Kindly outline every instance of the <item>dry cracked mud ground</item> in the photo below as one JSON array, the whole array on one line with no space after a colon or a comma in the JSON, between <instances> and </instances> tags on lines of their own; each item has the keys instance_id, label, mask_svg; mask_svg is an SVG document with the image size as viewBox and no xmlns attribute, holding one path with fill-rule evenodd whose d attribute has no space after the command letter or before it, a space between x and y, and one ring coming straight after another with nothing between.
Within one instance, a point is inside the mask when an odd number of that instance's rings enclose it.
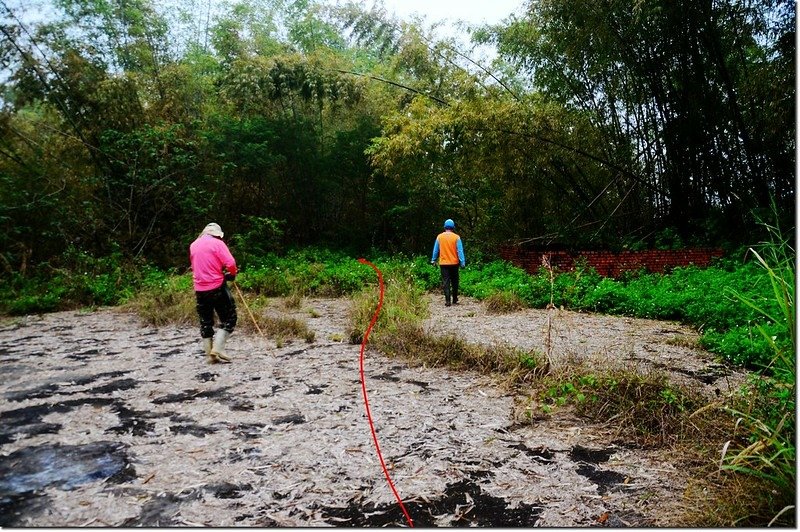
<instances>
[{"instance_id":1,"label":"dry cracked mud ground","mask_svg":"<svg viewBox=\"0 0 800 532\"><path fill-rule=\"evenodd\" d=\"M0 410L0 526L217 526L406 526L405 520L382 473L367 421L360 383L359 346L347 344L347 300L307 299L295 315L303 317L317 334L314 343L298 341L275 348L275 342L237 331L229 340L230 365L206 365L194 327L145 325L135 316L110 309L64 312L4 320L0 326L0 363L3 369ZM379 443L393 480L416 526L570 527L579 526L672 526L670 508L680 505L687 477L665 452L628 445L615 434L614 427L592 425L565 412L531 423L516 423L514 396L490 378L473 373L415 367L367 350L365 376ZM673 323L550 311L552 348L558 360L577 359L600 364L616 363L663 370L710 393L736 385L743 376L713 362L710 355L692 347L693 331ZM459 306L445 308L439 298L431 296L430 331L455 332L471 342L504 342L542 350L549 311L529 310L490 316L480 303L465 298Z\"/></svg>"}]
</instances>

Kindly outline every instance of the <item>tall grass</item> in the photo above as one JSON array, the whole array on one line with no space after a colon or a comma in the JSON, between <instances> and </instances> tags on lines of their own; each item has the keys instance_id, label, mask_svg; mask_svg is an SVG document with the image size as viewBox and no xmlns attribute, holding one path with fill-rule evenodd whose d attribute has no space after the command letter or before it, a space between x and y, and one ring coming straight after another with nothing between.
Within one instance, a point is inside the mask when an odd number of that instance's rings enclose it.
<instances>
[{"instance_id":1,"label":"tall grass","mask_svg":"<svg viewBox=\"0 0 800 532\"><path fill-rule=\"evenodd\" d=\"M429 367L447 367L460 370L472 370L496 375L509 384L522 382L547 371L546 363L540 354L519 349L505 345L483 346L469 343L452 334L434 335L425 330L422 323L429 313L428 302L422 287L406 272L387 281L383 306L370 339L373 346L388 356L401 358L412 364L417 364ZM378 300L377 289L368 288L352 297L350 316L350 341L355 344L361 342Z\"/></svg>"},{"instance_id":2,"label":"tall grass","mask_svg":"<svg viewBox=\"0 0 800 532\"><path fill-rule=\"evenodd\" d=\"M778 523L790 517L794 520L794 512L786 511L794 505L796 493L796 381L795 286L795 252L777 228L764 224L770 235L770 240L750 250L766 274L771 291L772 300L755 299L733 291L734 296L760 315L765 321L755 327L772 351L772 359L763 372L751 378L748 393L741 399L742 406L728 410L737 418L742 431L724 445L721 466L723 470L755 476L772 484L775 488L774 503L778 505L776 517Z\"/></svg>"},{"instance_id":3,"label":"tall grass","mask_svg":"<svg viewBox=\"0 0 800 532\"><path fill-rule=\"evenodd\" d=\"M147 278L142 289L119 306L120 310L134 312L147 323L157 326L169 324L198 325L195 296L192 286L192 280L190 274L178 275L171 275L161 272L153 271ZM300 338L311 344L315 339L315 332L309 328L307 323L297 318L270 314L266 311L269 303L267 298L250 293L243 296L249 298L247 306L243 305L240 297L234 296L237 302L238 312L238 321L236 329L239 331L262 334L275 340L276 344L280 347L293 338ZM293 308L294 302L288 306Z\"/></svg>"},{"instance_id":4,"label":"tall grass","mask_svg":"<svg viewBox=\"0 0 800 532\"><path fill-rule=\"evenodd\" d=\"M404 327L417 326L429 315L428 303L424 296L424 291L407 276L386 277L384 299L384 303L375 325L373 336L373 341L377 341L382 337L393 334ZM349 314L350 329L349 334L351 343L361 343L364 333L375 311L379 296L377 287L371 285L353 296Z\"/></svg>"},{"instance_id":5,"label":"tall grass","mask_svg":"<svg viewBox=\"0 0 800 532\"><path fill-rule=\"evenodd\" d=\"M532 418L535 406L546 414L564 406L571 406L576 414L597 422L611 424L618 432L618 437L644 445L659 445L680 444L689 441L714 441L720 422L712 423L711 419L718 414L718 410L711 408L699 410L706 402L698 392L671 382L666 374L658 372L643 373L620 367L590 369L577 366L563 366L545 376L533 388L532 400L526 412Z\"/></svg>"},{"instance_id":6,"label":"tall grass","mask_svg":"<svg viewBox=\"0 0 800 532\"><path fill-rule=\"evenodd\" d=\"M162 272L152 271L145 281L143 287L118 307L122 310L137 313L146 323L157 326L172 324L193 325L197 323L196 300L192 286L192 278L188 275L169 275Z\"/></svg>"}]
</instances>

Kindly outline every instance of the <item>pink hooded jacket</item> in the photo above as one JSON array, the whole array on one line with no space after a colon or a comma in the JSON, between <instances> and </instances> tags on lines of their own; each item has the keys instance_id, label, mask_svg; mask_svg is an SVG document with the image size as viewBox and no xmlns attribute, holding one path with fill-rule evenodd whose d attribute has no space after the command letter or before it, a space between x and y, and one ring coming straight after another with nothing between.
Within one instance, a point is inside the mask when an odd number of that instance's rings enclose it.
<instances>
[{"instance_id":1,"label":"pink hooded jacket","mask_svg":"<svg viewBox=\"0 0 800 532\"><path fill-rule=\"evenodd\" d=\"M190 259L195 291L206 291L215 289L221 286L224 281L223 266L231 275L236 275L238 271L236 263L227 246L222 240L207 234L201 234L190 246Z\"/></svg>"}]
</instances>

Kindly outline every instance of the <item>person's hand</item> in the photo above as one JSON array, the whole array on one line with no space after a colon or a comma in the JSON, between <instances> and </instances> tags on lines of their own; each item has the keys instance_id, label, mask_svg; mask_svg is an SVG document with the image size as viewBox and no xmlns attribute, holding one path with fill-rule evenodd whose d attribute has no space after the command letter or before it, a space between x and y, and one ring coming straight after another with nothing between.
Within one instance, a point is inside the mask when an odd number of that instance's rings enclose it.
<instances>
[{"instance_id":1,"label":"person's hand","mask_svg":"<svg viewBox=\"0 0 800 532\"><path fill-rule=\"evenodd\" d=\"M225 273L224 275L224 279L231 282L235 281L236 276L232 274L228 273Z\"/></svg>"}]
</instances>

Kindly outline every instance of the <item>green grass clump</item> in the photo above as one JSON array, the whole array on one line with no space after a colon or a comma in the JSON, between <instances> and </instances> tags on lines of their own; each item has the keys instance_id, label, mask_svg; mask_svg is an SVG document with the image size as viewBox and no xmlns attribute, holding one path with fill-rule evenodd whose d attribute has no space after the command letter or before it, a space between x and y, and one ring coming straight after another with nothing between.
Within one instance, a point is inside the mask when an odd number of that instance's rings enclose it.
<instances>
[{"instance_id":1,"label":"green grass clump","mask_svg":"<svg viewBox=\"0 0 800 532\"><path fill-rule=\"evenodd\" d=\"M492 294L485 299L484 303L488 312L494 314L501 314L513 312L524 308L524 303L518 295L512 292L504 291L499 291Z\"/></svg>"},{"instance_id":2,"label":"green grass clump","mask_svg":"<svg viewBox=\"0 0 800 532\"><path fill-rule=\"evenodd\" d=\"M674 443L697 435L701 425L697 420L690 422L689 418L705 401L695 393L683 387L670 383L666 375L657 373L645 374L619 369L611 369L599 372L589 372L575 368L560 368L557 374L551 374L536 385L538 399L545 413L566 405L572 406L577 414L599 422L613 422L624 438L638 441L645 445Z\"/></svg>"},{"instance_id":3,"label":"green grass clump","mask_svg":"<svg viewBox=\"0 0 800 532\"><path fill-rule=\"evenodd\" d=\"M427 301L421 286L408 276L387 283L383 306L370 336L370 344L386 355L401 358L411 363L432 367L446 367L459 370L473 370L497 375L510 384L523 382L549 370L544 357L538 353L525 351L509 346L484 346L468 343L453 335L435 336L426 332L422 323L429 313ZM350 314L350 343L360 343L375 311L379 296L376 288L367 289L353 297Z\"/></svg>"},{"instance_id":4,"label":"green grass clump","mask_svg":"<svg viewBox=\"0 0 800 532\"><path fill-rule=\"evenodd\" d=\"M401 277L394 279L385 279L385 287L383 305L370 337L372 342L383 336L392 334L409 325L418 326L428 315L428 304L423 290L407 277ZM357 344L361 342L376 310L379 300L379 292L378 287L371 287L363 290L353 296L349 313L350 329L349 336L351 343Z\"/></svg>"},{"instance_id":5,"label":"green grass clump","mask_svg":"<svg viewBox=\"0 0 800 532\"><path fill-rule=\"evenodd\" d=\"M191 274L177 275L171 275L155 270L151 270L143 282L143 288L119 307L121 310L135 312L147 323L157 326L169 324L198 325L196 306L196 300L193 289Z\"/></svg>"}]
</instances>

